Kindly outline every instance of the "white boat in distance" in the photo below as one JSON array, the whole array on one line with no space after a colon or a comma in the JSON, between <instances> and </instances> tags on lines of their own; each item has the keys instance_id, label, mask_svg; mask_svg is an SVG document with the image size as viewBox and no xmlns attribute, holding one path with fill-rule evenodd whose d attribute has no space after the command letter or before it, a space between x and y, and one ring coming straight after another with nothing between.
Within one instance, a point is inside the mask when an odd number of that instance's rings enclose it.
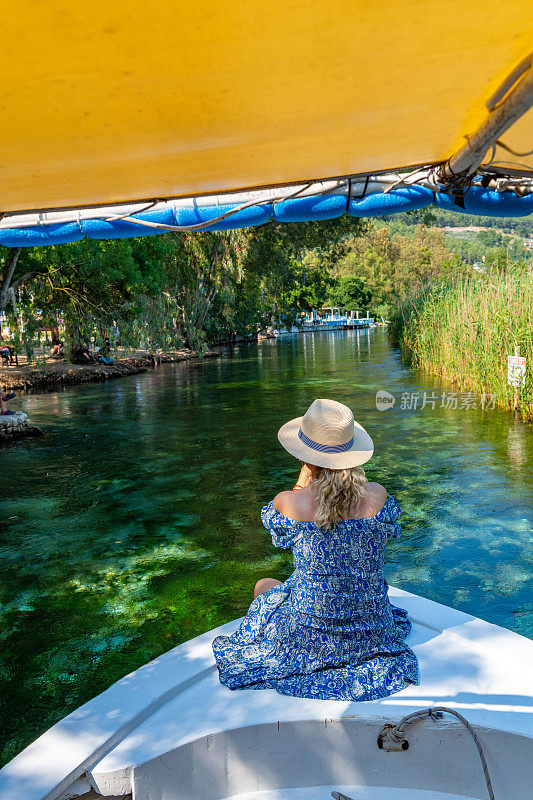
<instances>
[{"instance_id":1,"label":"white boat in distance","mask_svg":"<svg viewBox=\"0 0 533 800\"><path fill-rule=\"evenodd\" d=\"M220 684L211 648L213 637L233 632L239 621L231 622L177 647L125 677L51 728L0 771L0 800L69 800L76 797L152 800L326 800L333 795L340 800L483 800L525 800L530 795L533 778L533 642L498 626L393 587L389 593L394 604L407 610L414 626L408 641L420 661L421 682L392 696L369 702L308 700L280 695L273 690L229 690ZM394 728L408 714L443 705L452 712L415 715L416 723ZM469 720L470 731L454 714Z\"/></svg>"}]
</instances>

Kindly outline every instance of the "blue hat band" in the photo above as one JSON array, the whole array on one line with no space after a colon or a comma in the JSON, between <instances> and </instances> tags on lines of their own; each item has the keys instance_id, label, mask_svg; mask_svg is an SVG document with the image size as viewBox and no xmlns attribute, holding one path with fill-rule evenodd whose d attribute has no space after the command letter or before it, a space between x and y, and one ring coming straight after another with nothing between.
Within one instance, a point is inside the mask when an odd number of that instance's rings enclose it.
<instances>
[{"instance_id":1,"label":"blue hat band","mask_svg":"<svg viewBox=\"0 0 533 800\"><path fill-rule=\"evenodd\" d=\"M338 445L326 445L318 443L308 438L303 432L301 427L298 432L298 436L305 445L316 451L324 453L339 453L348 451L353 447L354 441L354 436L346 443Z\"/></svg>"}]
</instances>

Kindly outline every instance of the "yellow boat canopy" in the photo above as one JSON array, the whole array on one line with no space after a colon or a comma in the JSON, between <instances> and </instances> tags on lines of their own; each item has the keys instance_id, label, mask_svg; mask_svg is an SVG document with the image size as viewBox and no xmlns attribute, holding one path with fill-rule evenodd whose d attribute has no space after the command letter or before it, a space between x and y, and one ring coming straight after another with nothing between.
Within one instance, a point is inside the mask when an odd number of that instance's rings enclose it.
<instances>
[{"instance_id":1,"label":"yellow boat canopy","mask_svg":"<svg viewBox=\"0 0 533 800\"><path fill-rule=\"evenodd\" d=\"M487 118L486 102L533 48L532 0L402 0L248 0L241 2L222 0L142 0L38 0L28 3L6 3L2 12L2 46L1 211L6 212L88 206L189 196L388 171L447 161ZM492 156L492 167L523 172L533 170L533 154L519 156L533 147L533 111L527 112L505 133Z\"/></svg>"}]
</instances>

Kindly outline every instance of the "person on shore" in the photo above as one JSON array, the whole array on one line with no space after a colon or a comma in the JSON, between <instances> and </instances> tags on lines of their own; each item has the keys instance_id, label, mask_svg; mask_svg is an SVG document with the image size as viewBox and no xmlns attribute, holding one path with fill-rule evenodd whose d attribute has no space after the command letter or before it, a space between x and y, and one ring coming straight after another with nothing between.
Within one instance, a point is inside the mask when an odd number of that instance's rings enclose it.
<instances>
[{"instance_id":1,"label":"person on shore","mask_svg":"<svg viewBox=\"0 0 533 800\"><path fill-rule=\"evenodd\" d=\"M49 356L55 359L59 359L64 357L65 348L64 343L60 340L54 340L50 349Z\"/></svg>"},{"instance_id":2,"label":"person on shore","mask_svg":"<svg viewBox=\"0 0 533 800\"><path fill-rule=\"evenodd\" d=\"M0 348L0 357L2 360L2 366L8 366L14 364L14 349L8 345L2 345Z\"/></svg>"},{"instance_id":3,"label":"person on shore","mask_svg":"<svg viewBox=\"0 0 533 800\"><path fill-rule=\"evenodd\" d=\"M95 351L95 359L96 363L100 363L106 365L110 365L114 363L115 359L108 355L103 354L101 349L98 349L98 352Z\"/></svg>"},{"instance_id":4,"label":"person on shore","mask_svg":"<svg viewBox=\"0 0 533 800\"><path fill-rule=\"evenodd\" d=\"M72 362L76 364L80 364L95 363L95 360L89 346L89 342L81 342L75 350L72 357Z\"/></svg>"},{"instance_id":5,"label":"person on shore","mask_svg":"<svg viewBox=\"0 0 533 800\"><path fill-rule=\"evenodd\" d=\"M276 689L279 693L307 698L367 701L386 696L418 682L417 658L404 640L412 627L406 612L391 605L387 594L388 586L383 575L384 548L388 539L401 534L399 505L380 484L368 482L361 466L373 455L373 441L346 406L333 400L316 399L304 415L284 424L277 435L285 450L304 463L293 491L281 491L260 513L275 546L292 550L295 572L283 583L273 577L259 579L254 589L254 600L236 633L214 639L213 648L221 682L231 689Z\"/></svg>"},{"instance_id":6,"label":"person on shore","mask_svg":"<svg viewBox=\"0 0 533 800\"><path fill-rule=\"evenodd\" d=\"M16 393L12 393L4 394L0 393L0 415L4 416L5 415L12 415L16 414L16 412L7 408L6 403L10 400L16 397Z\"/></svg>"}]
</instances>

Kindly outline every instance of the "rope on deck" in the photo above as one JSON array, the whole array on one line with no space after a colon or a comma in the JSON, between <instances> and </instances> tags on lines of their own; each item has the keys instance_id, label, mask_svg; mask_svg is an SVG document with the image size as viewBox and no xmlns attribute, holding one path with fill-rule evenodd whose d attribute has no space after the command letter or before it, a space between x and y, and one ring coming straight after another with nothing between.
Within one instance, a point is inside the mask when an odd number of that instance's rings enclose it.
<instances>
[{"instance_id":1,"label":"rope on deck","mask_svg":"<svg viewBox=\"0 0 533 800\"><path fill-rule=\"evenodd\" d=\"M490 800L495 800L493 789L483 748L475 731L466 718L456 711L450 708L437 706L419 710L403 717L397 725L388 724L383 728L378 737L378 748L390 751L408 750L409 744L405 737L405 729L407 725L427 719L440 719L444 713L453 715L464 725L471 735L478 751L482 766L487 789ZM333 790L332 795L333 800L351 800L353 799Z\"/></svg>"}]
</instances>

